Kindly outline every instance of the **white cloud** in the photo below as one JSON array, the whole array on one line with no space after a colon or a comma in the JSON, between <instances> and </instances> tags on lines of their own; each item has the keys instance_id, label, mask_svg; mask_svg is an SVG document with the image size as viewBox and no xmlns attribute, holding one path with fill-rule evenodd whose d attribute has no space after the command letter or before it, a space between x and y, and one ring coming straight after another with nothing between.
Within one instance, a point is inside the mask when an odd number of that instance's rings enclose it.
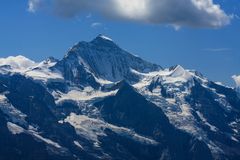
<instances>
[{"instance_id":1,"label":"white cloud","mask_svg":"<svg viewBox=\"0 0 240 160\"><path fill-rule=\"evenodd\" d=\"M103 24L99 22L95 22L91 24L91 27L94 28L101 27Z\"/></svg>"},{"instance_id":2,"label":"white cloud","mask_svg":"<svg viewBox=\"0 0 240 160\"><path fill-rule=\"evenodd\" d=\"M205 49L204 50L204 51L211 52L225 52L233 50L230 48L207 48Z\"/></svg>"},{"instance_id":3,"label":"white cloud","mask_svg":"<svg viewBox=\"0 0 240 160\"><path fill-rule=\"evenodd\" d=\"M28 11L33 13L37 11L36 10L40 7L41 0L29 0L28 5Z\"/></svg>"},{"instance_id":4,"label":"white cloud","mask_svg":"<svg viewBox=\"0 0 240 160\"><path fill-rule=\"evenodd\" d=\"M138 21L146 23L159 24L165 24L172 25L176 27L182 26L201 27L207 27L214 28L221 27L230 23L231 17L226 14L220 7L220 5L214 4L212 0L29 0L29 11L33 10L40 9L39 1L47 3L50 9L55 13L60 16L67 17L73 17L78 15L84 12L99 13L109 18L116 18L126 20Z\"/></svg>"},{"instance_id":5,"label":"white cloud","mask_svg":"<svg viewBox=\"0 0 240 160\"><path fill-rule=\"evenodd\" d=\"M239 86L240 88L240 74L239 76L235 75L231 77L234 79L234 80L238 88Z\"/></svg>"}]
</instances>

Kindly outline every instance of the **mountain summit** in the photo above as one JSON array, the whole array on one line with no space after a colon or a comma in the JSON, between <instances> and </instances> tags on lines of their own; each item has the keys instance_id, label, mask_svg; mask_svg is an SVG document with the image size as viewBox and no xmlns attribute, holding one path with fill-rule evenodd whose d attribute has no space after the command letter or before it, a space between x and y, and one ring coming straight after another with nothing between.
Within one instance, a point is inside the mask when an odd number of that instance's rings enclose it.
<instances>
[{"instance_id":1,"label":"mountain summit","mask_svg":"<svg viewBox=\"0 0 240 160\"><path fill-rule=\"evenodd\" d=\"M113 42L113 40L107 36L102 34L100 34L92 41L100 41L104 40L109 42Z\"/></svg>"},{"instance_id":2,"label":"mountain summit","mask_svg":"<svg viewBox=\"0 0 240 160\"><path fill-rule=\"evenodd\" d=\"M157 160L161 159L168 160L236 160L240 158L240 100L239 93L234 89L211 81L195 70L188 70L179 65L164 69L159 65L148 62L120 48L112 39L100 34L90 42L80 42L73 46L60 61L51 57L39 63L30 60L22 56L4 58L0 58L0 159L8 159L12 160L19 159L29 160L33 159L66 160L98 160L102 159L121 160Z\"/></svg>"},{"instance_id":3,"label":"mountain summit","mask_svg":"<svg viewBox=\"0 0 240 160\"><path fill-rule=\"evenodd\" d=\"M71 75L74 79L82 69L86 71L89 75L93 75L99 78L110 81L115 82L123 80L126 80L131 83L139 82L139 76L134 72L139 72L144 73L161 70L161 66L148 62L140 58L135 56L124 50L119 47L109 38L102 35L100 35L90 42L80 42L71 48L66 55L63 60L58 63L56 67L59 68L64 68L68 70L63 72L69 72L63 74L67 75ZM75 74L74 76L73 69L74 68ZM67 79L70 77L66 77Z\"/></svg>"}]
</instances>

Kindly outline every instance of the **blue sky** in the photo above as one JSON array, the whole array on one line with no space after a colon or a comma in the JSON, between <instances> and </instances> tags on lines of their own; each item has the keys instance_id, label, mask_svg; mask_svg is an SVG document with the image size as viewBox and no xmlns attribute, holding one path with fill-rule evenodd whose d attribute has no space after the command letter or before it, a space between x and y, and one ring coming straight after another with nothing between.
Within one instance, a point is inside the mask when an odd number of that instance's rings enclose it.
<instances>
[{"instance_id":1,"label":"blue sky","mask_svg":"<svg viewBox=\"0 0 240 160\"><path fill-rule=\"evenodd\" d=\"M112 38L121 47L145 59L159 64L164 67L168 67L177 64L189 69L196 69L212 80L219 81L229 85L234 85L231 76L240 74L240 21L238 16L240 13L240 2L237 0L213 1L220 4L223 11L228 15L232 15L231 23L216 27L208 26L201 26L201 24L210 26L209 22L204 23L197 23L191 19L182 24L174 18L174 22L168 23L165 18L160 19L155 15L149 18L155 23L144 23L145 19L132 20L131 17L117 18L109 17L99 12L92 12L93 8L91 8L91 12L87 10L81 13L74 13L74 16L70 15L64 16L55 14L47 7L34 12L29 12L28 4L28 0L17 0L9 1L5 0L1 2L0 8L1 12L0 17L0 57L12 56L20 54L39 62L49 56L53 56L60 59L74 43L84 40L89 41L100 33L102 33ZM173 26L182 26L176 30ZM166 12L170 14L173 12Z\"/></svg>"}]
</instances>

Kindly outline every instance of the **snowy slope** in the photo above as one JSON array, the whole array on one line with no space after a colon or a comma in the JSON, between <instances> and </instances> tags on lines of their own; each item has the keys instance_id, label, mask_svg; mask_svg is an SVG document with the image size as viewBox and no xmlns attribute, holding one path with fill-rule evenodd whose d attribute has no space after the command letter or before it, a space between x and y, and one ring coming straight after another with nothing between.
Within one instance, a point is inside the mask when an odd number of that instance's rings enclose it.
<instances>
[{"instance_id":1,"label":"snowy slope","mask_svg":"<svg viewBox=\"0 0 240 160\"><path fill-rule=\"evenodd\" d=\"M0 67L1 67L0 69L3 70L5 69L10 71L13 72L23 72L32 67L36 66L38 64L33 61L23 56L20 55L15 57L11 56L6 58L0 58Z\"/></svg>"},{"instance_id":2,"label":"snowy slope","mask_svg":"<svg viewBox=\"0 0 240 160\"><path fill-rule=\"evenodd\" d=\"M150 101L154 103L162 109L168 117L171 123L178 128L187 132L193 135L197 138L204 141L208 145L212 152L217 158L219 154L224 154L225 147L220 147L218 143L223 143L211 138L210 133L215 134L224 133L220 136L224 137L230 141L239 143L239 127L236 131L236 123L239 125L239 111L240 110L236 111L237 107L239 109L240 102L238 98L237 102L233 105L229 100L228 95L224 95L224 93L219 93L215 87L217 86L223 88L234 93L233 89L223 86L219 86L210 81L205 78L200 74L194 71L186 70L180 66L177 66L157 72L153 72L146 74L141 74L144 76L143 80L133 86ZM192 96L193 88L199 85L205 92L209 92L210 96L208 97L202 97L209 101L213 100L215 104L213 105L217 105L216 110L211 113L208 112L207 114L211 116L215 112L224 112L225 117L230 120L226 122L222 122L220 126L226 123L227 128L228 132L214 125L220 125L216 123L216 122L205 117L206 112L197 108L206 107L213 107L212 110L214 110L214 106L201 106L206 104L201 102L197 102L197 106L193 106L188 98ZM201 91L198 88L197 94L201 95ZM233 114L236 118L232 118ZM212 95L213 99L210 98ZM233 123L235 126L232 126Z\"/></svg>"},{"instance_id":3,"label":"snowy slope","mask_svg":"<svg viewBox=\"0 0 240 160\"><path fill-rule=\"evenodd\" d=\"M46 82L50 80L63 80L63 76L58 72L54 72L50 70L51 67L55 65L59 61L51 57L39 63L35 66L28 70L24 72L25 75L34 79L44 81L42 82Z\"/></svg>"},{"instance_id":4,"label":"snowy slope","mask_svg":"<svg viewBox=\"0 0 240 160\"><path fill-rule=\"evenodd\" d=\"M18 73L34 79L39 80L45 82L52 79L57 80L57 79L62 80L63 78L61 74L62 73L52 72L49 68L53 66L58 62L53 58L51 58L51 57L39 63L37 62L35 62L23 56L20 55L15 57L11 56L6 58L0 58L0 73L6 74L11 73Z\"/></svg>"}]
</instances>

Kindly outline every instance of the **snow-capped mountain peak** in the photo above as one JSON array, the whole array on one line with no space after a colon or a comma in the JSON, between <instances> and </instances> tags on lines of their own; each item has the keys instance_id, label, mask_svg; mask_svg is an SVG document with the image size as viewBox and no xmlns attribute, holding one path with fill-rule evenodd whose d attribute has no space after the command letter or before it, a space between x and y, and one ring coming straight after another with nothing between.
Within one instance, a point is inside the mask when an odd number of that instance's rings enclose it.
<instances>
[{"instance_id":1,"label":"snow-capped mountain peak","mask_svg":"<svg viewBox=\"0 0 240 160\"><path fill-rule=\"evenodd\" d=\"M17 72L23 71L29 68L33 67L37 65L37 63L21 55L17 56L12 56L5 58L0 58L0 66L1 68L5 66L7 66L11 68L11 69L16 71Z\"/></svg>"},{"instance_id":2,"label":"snow-capped mountain peak","mask_svg":"<svg viewBox=\"0 0 240 160\"><path fill-rule=\"evenodd\" d=\"M183 77L187 79L189 79L191 76L189 72L185 70L182 66L178 65L172 70L171 76L174 77Z\"/></svg>"},{"instance_id":3,"label":"snow-capped mountain peak","mask_svg":"<svg viewBox=\"0 0 240 160\"><path fill-rule=\"evenodd\" d=\"M89 42L80 42L71 48L62 61L58 62L56 66L59 66L65 64L70 64L70 60L72 68L74 63L74 68L78 68L76 71L80 68L91 74L95 77L114 82L120 81L124 79L130 82L134 82L139 81L139 77L130 70L133 69L139 72L143 73L160 70L161 68L160 66L146 61L124 50L119 47L109 38L100 34L96 38ZM68 75L75 75L72 73L68 73ZM68 71L72 72L71 70Z\"/></svg>"},{"instance_id":4,"label":"snow-capped mountain peak","mask_svg":"<svg viewBox=\"0 0 240 160\"><path fill-rule=\"evenodd\" d=\"M97 48L106 48L118 50L122 50L121 49L113 40L113 39L104 35L101 34L99 35L90 42L91 44L92 45Z\"/></svg>"},{"instance_id":5,"label":"snow-capped mountain peak","mask_svg":"<svg viewBox=\"0 0 240 160\"><path fill-rule=\"evenodd\" d=\"M112 41L114 41L112 39L105 35L101 34L100 33L97 37L97 38L101 38L105 40Z\"/></svg>"},{"instance_id":6,"label":"snow-capped mountain peak","mask_svg":"<svg viewBox=\"0 0 240 160\"><path fill-rule=\"evenodd\" d=\"M35 68L35 69L40 68L49 68L55 65L59 60L53 57L48 57L48 58L39 63Z\"/></svg>"}]
</instances>

